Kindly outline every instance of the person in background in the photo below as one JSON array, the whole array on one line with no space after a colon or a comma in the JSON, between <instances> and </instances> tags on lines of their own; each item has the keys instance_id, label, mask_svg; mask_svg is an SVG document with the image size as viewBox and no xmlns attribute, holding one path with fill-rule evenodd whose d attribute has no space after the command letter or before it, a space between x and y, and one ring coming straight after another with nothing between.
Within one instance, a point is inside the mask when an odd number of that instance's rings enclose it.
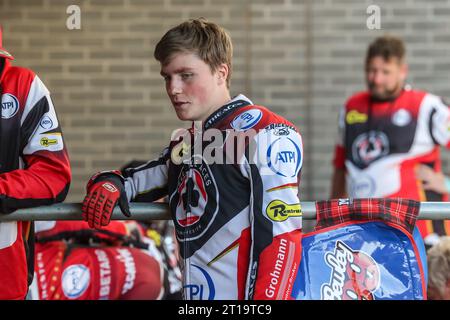
<instances>
[{"instance_id":1,"label":"person in background","mask_svg":"<svg viewBox=\"0 0 450 320\"><path fill-rule=\"evenodd\" d=\"M7 214L21 208L27 208L51 204L64 201L69 189L71 178L70 164L61 129L49 91L37 75L32 71L26 68L13 66L9 63L14 57L2 47L2 29L0 26L0 97L1 103L0 134L0 214ZM34 248L34 223L27 221L0 222L0 300L7 299L25 299L33 276Z\"/></svg>"},{"instance_id":2,"label":"person in background","mask_svg":"<svg viewBox=\"0 0 450 320\"><path fill-rule=\"evenodd\" d=\"M427 251L428 273L428 300L450 300L450 237L444 236L431 248Z\"/></svg>"},{"instance_id":3,"label":"person in background","mask_svg":"<svg viewBox=\"0 0 450 320\"><path fill-rule=\"evenodd\" d=\"M405 55L406 51L403 41L399 38L387 35L375 39L368 48L365 64L367 90L353 95L347 102L340 112L338 141L336 145L334 159L334 170L331 191L331 198L403 198L421 201L444 201L448 199L447 194L428 188L416 171L421 166L427 166L434 172L441 172L440 146L450 147L450 110L441 98L425 91L413 90L405 84L408 71ZM450 234L450 222L439 220L426 221L421 220L416 223L427 246L434 244L437 236Z\"/></svg>"}]
</instances>

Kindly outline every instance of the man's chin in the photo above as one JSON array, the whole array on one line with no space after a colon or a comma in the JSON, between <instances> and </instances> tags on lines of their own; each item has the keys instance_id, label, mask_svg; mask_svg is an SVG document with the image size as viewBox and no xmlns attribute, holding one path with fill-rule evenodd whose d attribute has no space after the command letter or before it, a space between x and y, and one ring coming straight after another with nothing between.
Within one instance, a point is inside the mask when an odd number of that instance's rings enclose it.
<instances>
[{"instance_id":1,"label":"man's chin","mask_svg":"<svg viewBox=\"0 0 450 320\"><path fill-rule=\"evenodd\" d=\"M178 120L185 121L195 121L194 117L191 115L187 113L183 112L176 112L177 116L180 119Z\"/></svg>"},{"instance_id":2,"label":"man's chin","mask_svg":"<svg viewBox=\"0 0 450 320\"><path fill-rule=\"evenodd\" d=\"M371 97L373 100L382 101L386 101L394 99L396 96L397 95L390 92L377 92L371 91Z\"/></svg>"}]
</instances>

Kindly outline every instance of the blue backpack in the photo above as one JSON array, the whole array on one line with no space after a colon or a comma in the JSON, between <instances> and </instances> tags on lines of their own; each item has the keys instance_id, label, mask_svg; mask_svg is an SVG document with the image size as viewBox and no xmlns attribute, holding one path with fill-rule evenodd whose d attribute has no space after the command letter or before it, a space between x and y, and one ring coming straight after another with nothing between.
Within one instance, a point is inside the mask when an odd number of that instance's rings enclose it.
<instances>
[{"instance_id":1,"label":"blue backpack","mask_svg":"<svg viewBox=\"0 0 450 320\"><path fill-rule=\"evenodd\" d=\"M320 201L316 202L317 224L313 232L304 234L302 242L302 258L292 293L292 298L299 300L401 300L426 299L426 283L427 275L425 246L415 224L421 203L410 200L398 199L338 199L340 200Z\"/></svg>"}]
</instances>

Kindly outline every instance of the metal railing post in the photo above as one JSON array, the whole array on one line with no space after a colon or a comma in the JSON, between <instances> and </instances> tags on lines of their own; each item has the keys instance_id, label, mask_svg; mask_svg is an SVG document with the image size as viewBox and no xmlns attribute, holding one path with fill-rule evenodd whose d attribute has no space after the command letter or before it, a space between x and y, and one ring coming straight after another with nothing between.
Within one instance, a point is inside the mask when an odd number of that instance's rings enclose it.
<instances>
[{"instance_id":1,"label":"metal railing post","mask_svg":"<svg viewBox=\"0 0 450 320\"><path fill-rule=\"evenodd\" d=\"M11 221L27 221L31 220L38 221L61 220L81 220L81 203L65 203L18 210L10 214L0 214L0 222ZM167 220L171 218L167 204L159 203L131 203L130 208L132 215L129 219L123 215L118 207L115 208L112 217L113 220ZM419 219L432 220L446 220L450 219L450 202L421 202ZM316 216L315 202L311 201L301 202L304 220L314 220Z\"/></svg>"}]
</instances>

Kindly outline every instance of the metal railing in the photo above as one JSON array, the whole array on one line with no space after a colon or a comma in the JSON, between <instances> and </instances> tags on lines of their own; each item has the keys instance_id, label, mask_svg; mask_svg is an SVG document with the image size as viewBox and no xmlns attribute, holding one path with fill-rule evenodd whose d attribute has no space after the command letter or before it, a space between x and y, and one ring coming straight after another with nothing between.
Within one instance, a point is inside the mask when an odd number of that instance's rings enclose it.
<instances>
[{"instance_id":1,"label":"metal railing","mask_svg":"<svg viewBox=\"0 0 450 320\"><path fill-rule=\"evenodd\" d=\"M13 221L28 221L32 220L37 221L62 220L81 220L81 203L67 203L65 204L57 204L49 206L44 206L26 209L21 209L9 214L0 215L0 222ZM132 216L128 218L121 213L117 206L112 214L112 220L166 220L170 219L170 215L168 205L163 203L131 203L130 208ZM450 202L421 202L419 215L419 219L430 220L450 220ZM301 202L303 215L304 220L315 220L316 214L315 202L311 201Z\"/></svg>"}]
</instances>

